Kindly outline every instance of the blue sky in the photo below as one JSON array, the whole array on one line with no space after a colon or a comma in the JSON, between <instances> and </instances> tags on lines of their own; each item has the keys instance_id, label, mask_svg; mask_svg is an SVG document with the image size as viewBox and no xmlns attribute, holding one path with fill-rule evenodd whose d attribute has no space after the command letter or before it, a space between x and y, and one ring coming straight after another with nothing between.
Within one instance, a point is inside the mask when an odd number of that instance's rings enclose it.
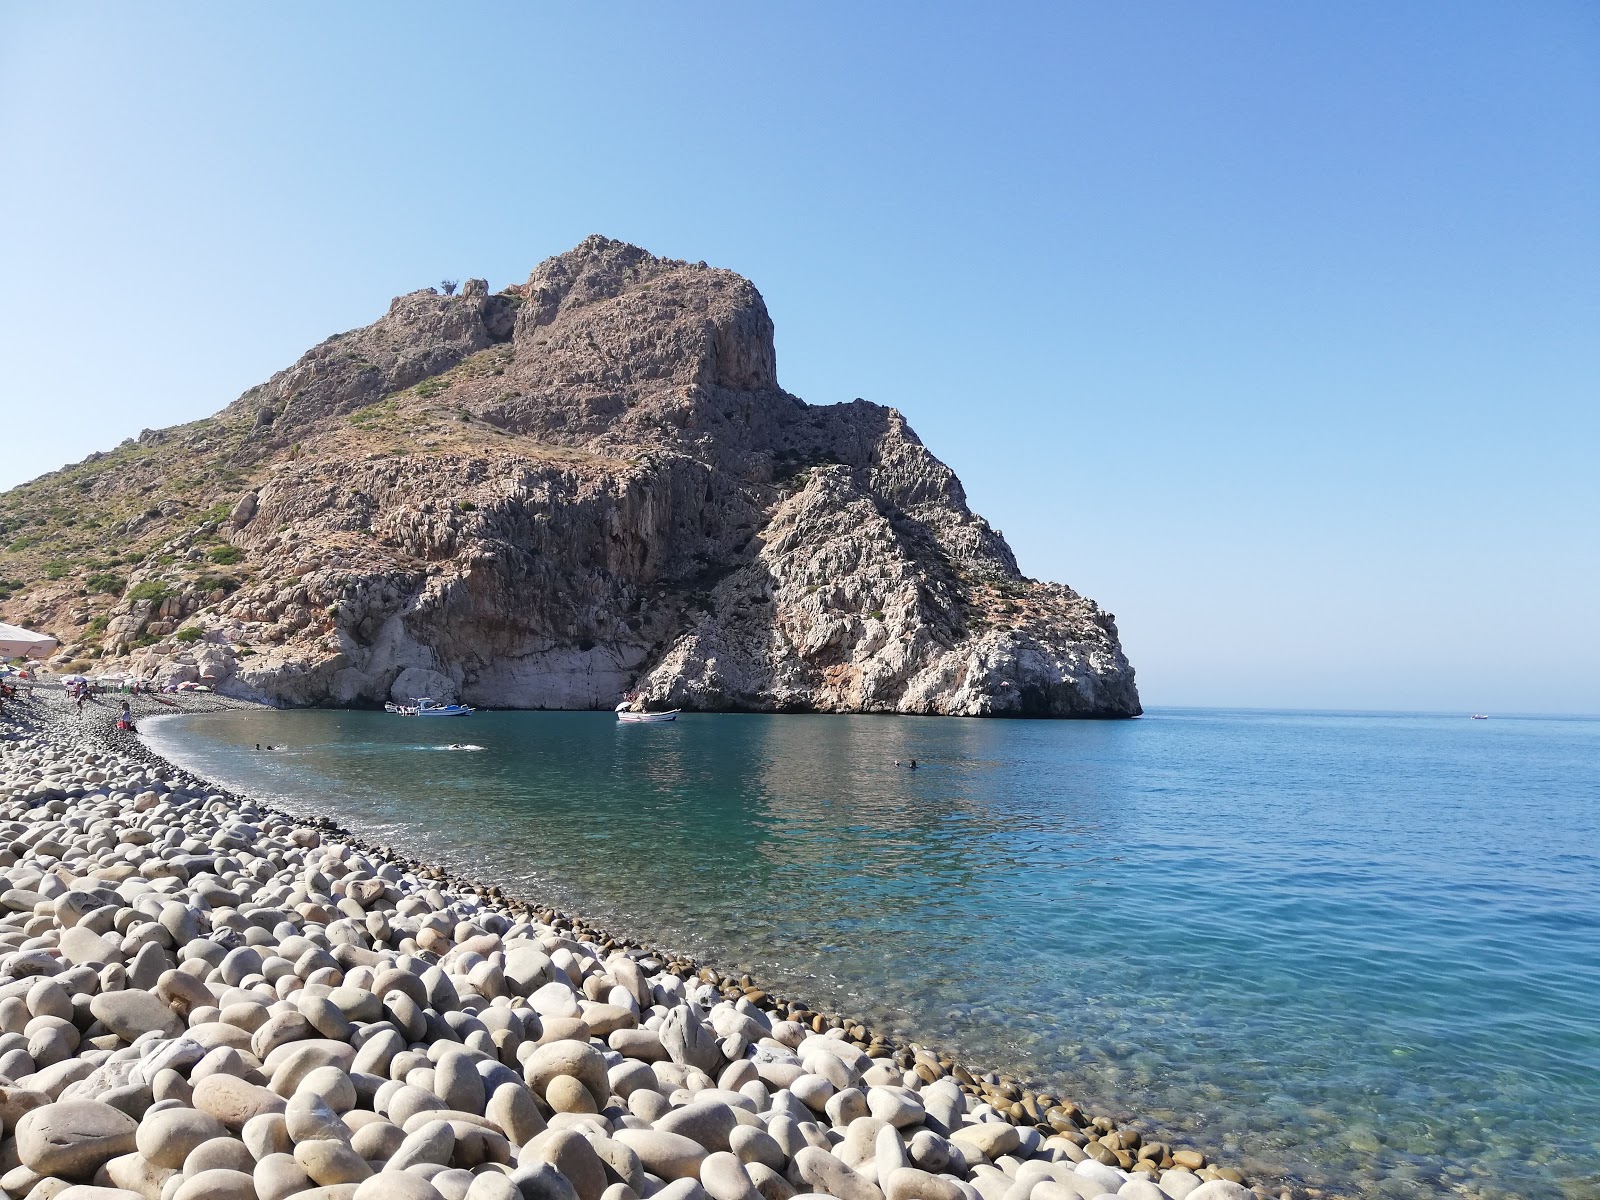
<instances>
[{"instance_id":1,"label":"blue sky","mask_svg":"<svg viewBox=\"0 0 1600 1200\"><path fill-rule=\"evenodd\" d=\"M1026 573L1069 582L1116 612L1147 703L1600 712L1600 8L1590 3L1241 4L650 5L0 5L0 145L6 216L0 223L0 409L43 421L50 434L0 451L0 488L150 428L209 414L331 332L370 322L393 295L449 277L509 283L593 231L739 270L760 286L777 323L780 378L813 404L863 397L898 407L965 482L974 506L1008 534Z\"/></svg>"}]
</instances>

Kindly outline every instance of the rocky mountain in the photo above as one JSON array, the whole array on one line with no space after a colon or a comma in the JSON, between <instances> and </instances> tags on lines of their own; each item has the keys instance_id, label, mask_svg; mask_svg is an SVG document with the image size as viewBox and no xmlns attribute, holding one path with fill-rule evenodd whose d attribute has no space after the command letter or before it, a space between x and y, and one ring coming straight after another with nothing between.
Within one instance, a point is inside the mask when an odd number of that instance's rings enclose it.
<instances>
[{"instance_id":1,"label":"rocky mountain","mask_svg":"<svg viewBox=\"0 0 1600 1200\"><path fill-rule=\"evenodd\" d=\"M811 407L778 386L771 320L758 290L738 275L593 236L497 294L475 279L448 296L431 288L398 297L374 324L330 338L208 420L155 432L0 495L0 618L54 631L66 644L58 662L209 681L225 692L290 705L358 705L423 694L500 707L605 708L636 688L654 704L692 709L1040 716L1135 716L1141 706L1112 616L1066 586L1024 579L1005 540L968 507L961 485L894 410L865 402Z\"/></svg>"}]
</instances>

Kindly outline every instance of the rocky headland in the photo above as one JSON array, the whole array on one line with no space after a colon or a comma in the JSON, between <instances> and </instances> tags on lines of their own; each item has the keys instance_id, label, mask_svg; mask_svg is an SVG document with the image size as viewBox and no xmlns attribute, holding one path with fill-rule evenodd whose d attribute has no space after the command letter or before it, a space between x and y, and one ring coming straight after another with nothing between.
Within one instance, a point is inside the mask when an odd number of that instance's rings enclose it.
<instances>
[{"instance_id":1,"label":"rocky headland","mask_svg":"<svg viewBox=\"0 0 1600 1200\"><path fill-rule=\"evenodd\" d=\"M941 1052L891 1039L661 949L611 937L570 916L457 879L338 830L233 796L167 764L112 726L113 703L74 713L61 694L43 689L0 714L0 1034L0 1195L38 1200L806 1200L1267 1200L1237 1172L1006 1076L972 1073ZM145 696L135 710L171 711Z\"/></svg>"},{"instance_id":2,"label":"rocky headland","mask_svg":"<svg viewBox=\"0 0 1600 1200\"><path fill-rule=\"evenodd\" d=\"M898 411L865 402L810 406L778 386L772 324L759 292L741 276L595 236L496 294L480 281L399 296L373 325L332 337L210 419L142 436L0 496L0 618L54 632L66 645L56 664L207 682L229 694L284 705L361 705L424 694L502 708L600 708L637 689L650 704L691 709L1087 717L1138 715L1139 697L1111 615L1068 587L1024 578L1004 538L968 508L960 482L917 438Z\"/></svg>"}]
</instances>

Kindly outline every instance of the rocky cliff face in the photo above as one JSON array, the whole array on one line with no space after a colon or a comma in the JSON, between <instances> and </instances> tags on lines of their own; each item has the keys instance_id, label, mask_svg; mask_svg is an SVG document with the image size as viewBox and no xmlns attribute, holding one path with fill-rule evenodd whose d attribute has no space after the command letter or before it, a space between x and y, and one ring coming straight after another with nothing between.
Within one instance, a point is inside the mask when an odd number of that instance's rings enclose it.
<instances>
[{"instance_id":1,"label":"rocky cliff face","mask_svg":"<svg viewBox=\"0 0 1600 1200\"><path fill-rule=\"evenodd\" d=\"M1005 541L969 508L956 476L926 450L897 411L864 402L810 407L778 387L771 323L758 291L740 276L596 237L538 267L526 283L491 295L480 280L447 297L428 290L399 297L374 325L331 338L207 422L156 433L0 497L7 554L0 564L0 614L55 624L80 662L95 652L145 673L209 680L226 691L286 704L357 704L422 694L502 707L607 708L635 688L656 704L705 709L1053 716L1131 716L1141 708L1112 617L1067 587L1023 578ZM88 500L88 528L62 526L63 502Z\"/></svg>"}]
</instances>

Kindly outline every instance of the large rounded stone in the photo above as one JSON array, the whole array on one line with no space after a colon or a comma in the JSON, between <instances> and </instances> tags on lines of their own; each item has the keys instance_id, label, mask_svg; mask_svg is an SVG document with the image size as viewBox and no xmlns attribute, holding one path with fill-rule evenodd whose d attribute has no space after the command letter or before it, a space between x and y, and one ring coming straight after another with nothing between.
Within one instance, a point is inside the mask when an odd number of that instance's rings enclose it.
<instances>
[{"instance_id":1,"label":"large rounded stone","mask_svg":"<svg viewBox=\"0 0 1600 1200\"><path fill-rule=\"evenodd\" d=\"M431 1092L419 1087L407 1084L398 1088L388 1100L386 1112L389 1119L395 1123L403 1126L417 1113L427 1111L439 1111L445 1109L445 1103Z\"/></svg>"},{"instance_id":2,"label":"large rounded stone","mask_svg":"<svg viewBox=\"0 0 1600 1200\"><path fill-rule=\"evenodd\" d=\"M357 1094L353 1081L347 1072L331 1065L316 1068L306 1073L297 1084L295 1090L296 1094L307 1093L320 1097L334 1112L342 1114L350 1111L357 1106Z\"/></svg>"},{"instance_id":3,"label":"large rounded stone","mask_svg":"<svg viewBox=\"0 0 1600 1200\"><path fill-rule=\"evenodd\" d=\"M924 1119L925 1111L922 1102L909 1088L872 1087L867 1094L868 1109L871 1115L898 1128L905 1128L920 1125Z\"/></svg>"},{"instance_id":4,"label":"large rounded stone","mask_svg":"<svg viewBox=\"0 0 1600 1200\"><path fill-rule=\"evenodd\" d=\"M273 1154L292 1154L293 1141L288 1132L284 1115L276 1113L266 1113L253 1118L243 1127L241 1135L244 1144L258 1162Z\"/></svg>"},{"instance_id":5,"label":"large rounded stone","mask_svg":"<svg viewBox=\"0 0 1600 1200\"><path fill-rule=\"evenodd\" d=\"M730 1147L729 1136L738 1123L734 1111L728 1104L714 1101L697 1101L668 1113L653 1124L654 1128L662 1132L678 1134L692 1139L709 1152L729 1151Z\"/></svg>"},{"instance_id":6,"label":"large rounded stone","mask_svg":"<svg viewBox=\"0 0 1600 1200\"><path fill-rule=\"evenodd\" d=\"M729 1134L729 1149L745 1164L760 1163L775 1171L782 1171L787 1164L787 1157L772 1135L764 1129L755 1126L737 1125Z\"/></svg>"},{"instance_id":7,"label":"large rounded stone","mask_svg":"<svg viewBox=\"0 0 1600 1200\"><path fill-rule=\"evenodd\" d=\"M348 1145L351 1132L332 1106L319 1095L309 1092L298 1092L289 1100L285 1113L286 1126L290 1135L297 1144L309 1141L334 1140ZM326 1182L347 1182L341 1179Z\"/></svg>"},{"instance_id":8,"label":"large rounded stone","mask_svg":"<svg viewBox=\"0 0 1600 1200\"><path fill-rule=\"evenodd\" d=\"M1238 1183L1222 1179L1216 1179L1204 1182L1188 1194L1188 1200L1253 1200L1253 1192Z\"/></svg>"},{"instance_id":9,"label":"large rounded stone","mask_svg":"<svg viewBox=\"0 0 1600 1200\"><path fill-rule=\"evenodd\" d=\"M553 1129L535 1138L519 1155L519 1163L530 1161L530 1157L550 1164L571 1182L581 1200L598 1200L607 1183L604 1166L590 1143L576 1131L565 1129Z\"/></svg>"},{"instance_id":10,"label":"large rounded stone","mask_svg":"<svg viewBox=\"0 0 1600 1200\"><path fill-rule=\"evenodd\" d=\"M746 1169L756 1189L764 1200L792 1200L797 1191L784 1175L760 1163L746 1164Z\"/></svg>"},{"instance_id":11,"label":"large rounded stone","mask_svg":"<svg viewBox=\"0 0 1600 1200\"><path fill-rule=\"evenodd\" d=\"M577 1193L570 1182L548 1163L538 1160L519 1166L511 1178L516 1185L522 1200L577 1200Z\"/></svg>"},{"instance_id":12,"label":"large rounded stone","mask_svg":"<svg viewBox=\"0 0 1600 1200\"><path fill-rule=\"evenodd\" d=\"M638 1129L624 1128L616 1131L613 1138L636 1152L647 1171L665 1180L686 1179L698 1179L700 1165L708 1153L700 1144L687 1137L654 1129Z\"/></svg>"},{"instance_id":13,"label":"large rounded stone","mask_svg":"<svg viewBox=\"0 0 1600 1200\"><path fill-rule=\"evenodd\" d=\"M125 990L98 994L91 999L90 1009L94 1017L125 1041L132 1042L145 1033L155 1030L164 1038L176 1037L184 1028L177 1014L154 993L135 990Z\"/></svg>"},{"instance_id":14,"label":"large rounded stone","mask_svg":"<svg viewBox=\"0 0 1600 1200\"><path fill-rule=\"evenodd\" d=\"M984 1122L976 1124L960 1126L952 1131L951 1140L964 1150L970 1149L975 1150L991 1161L1020 1147L1021 1138L1016 1126L1003 1122Z\"/></svg>"},{"instance_id":15,"label":"large rounded stone","mask_svg":"<svg viewBox=\"0 0 1600 1200\"><path fill-rule=\"evenodd\" d=\"M699 1179L711 1200L761 1200L743 1164L737 1156L730 1152L716 1152L708 1155L701 1165Z\"/></svg>"},{"instance_id":16,"label":"large rounded stone","mask_svg":"<svg viewBox=\"0 0 1600 1200\"><path fill-rule=\"evenodd\" d=\"M203 1143L227 1135L227 1130L217 1119L193 1108L169 1108L146 1116L137 1128L136 1143L139 1154L156 1165L172 1169L182 1168L190 1152Z\"/></svg>"},{"instance_id":17,"label":"large rounded stone","mask_svg":"<svg viewBox=\"0 0 1600 1200\"><path fill-rule=\"evenodd\" d=\"M234 1170L214 1169L200 1172L187 1178L172 1196L172 1200L258 1200L252 1175Z\"/></svg>"},{"instance_id":18,"label":"large rounded stone","mask_svg":"<svg viewBox=\"0 0 1600 1200\"><path fill-rule=\"evenodd\" d=\"M446 1051L440 1059L435 1070L435 1091L451 1108L483 1115L487 1098L483 1077L477 1071L473 1057L467 1053Z\"/></svg>"},{"instance_id":19,"label":"large rounded stone","mask_svg":"<svg viewBox=\"0 0 1600 1200\"><path fill-rule=\"evenodd\" d=\"M579 1114L592 1114L598 1112L598 1105L588 1087L573 1076L559 1075L549 1081L544 1090L544 1097L548 1106L556 1113Z\"/></svg>"},{"instance_id":20,"label":"large rounded stone","mask_svg":"<svg viewBox=\"0 0 1600 1200\"><path fill-rule=\"evenodd\" d=\"M1119 1188L1117 1194L1123 1200L1169 1200L1167 1194L1152 1180L1135 1175Z\"/></svg>"},{"instance_id":21,"label":"large rounded stone","mask_svg":"<svg viewBox=\"0 0 1600 1200\"><path fill-rule=\"evenodd\" d=\"M954 1180L911 1167L900 1167L890 1172L886 1179L879 1178L887 1200L963 1200L963 1192Z\"/></svg>"},{"instance_id":22,"label":"large rounded stone","mask_svg":"<svg viewBox=\"0 0 1600 1200\"><path fill-rule=\"evenodd\" d=\"M314 1183L320 1186L362 1182L372 1174L371 1166L358 1155L343 1140L315 1139L297 1143L293 1157Z\"/></svg>"},{"instance_id":23,"label":"large rounded stone","mask_svg":"<svg viewBox=\"0 0 1600 1200\"><path fill-rule=\"evenodd\" d=\"M193 1100L195 1108L214 1117L232 1132L239 1133L250 1119L264 1113L284 1113L286 1106L284 1099L267 1088L252 1084L231 1075L216 1074L205 1077L194 1088Z\"/></svg>"},{"instance_id":24,"label":"large rounded stone","mask_svg":"<svg viewBox=\"0 0 1600 1200\"><path fill-rule=\"evenodd\" d=\"M510 1176L491 1172L486 1172L475 1177L464 1200L523 1200L523 1193ZM615 1183L608 1192L618 1189L617 1194L607 1196L604 1200L634 1200L637 1194L623 1185ZM382 1200L375 1195L371 1200Z\"/></svg>"},{"instance_id":25,"label":"large rounded stone","mask_svg":"<svg viewBox=\"0 0 1600 1200\"><path fill-rule=\"evenodd\" d=\"M256 1165L252 1175L259 1200L284 1200L288 1197L313 1186L309 1176L291 1153L280 1153L267 1154Z\"/></svg>"},{"instance_id":26,"label":"large rounded stone","mask_svg":"<svg viewBox=\"0 0 1600 1200\"><path fill-rule=\"evenodd\" d=\"M696 1011L686 1004L680 1004L670 1010L657 1031L659 1037L673 1062L696 1067L708 1074L713 1074L722 1066L722 1057L714 1030L704 1024Z\"/></svg>"},{"instance_id":27,"label":"large rounded stone","mask_svg":"<svg viewBox=\"0 0 1600 1200\"><path fill-rule=\"evenodd\" d=\"M55 1176L70 1180L87 1179L110 1159L136 1150L137 1123L125 1113L98 1101L78 1100L53 1103L29 1110L18 1121L15 1132L18 1155L22 1163L42 1176Z\"/></svg>"},{"instance_id":28,"label":"large rounded stone","mask_svg":"<svg viewBox=\"0 0 1600 1200\"><path fill-rule=\"evenodd\" d=\"M1076 1164L1073 1173L1077 1177L1087 1179L1101 1188L1104 1193L1115 1193L1126 1180L1126 1176L1116 1168L1091 1159L1087 1159Z\"/></svg>"},{"instance_id":29,"label":"large rounded stone","mask_svg":"<svg viewBox=\"0 0 1600 1200\"><path fill-rule=\"evenodd\" d=\"M221 1169L252 1173L255 1165L255 1159L243 1142L232 1136L223 1135L204 1142L194 1148L183 1164L183 1173L187 1179L205 1171Z\"/></svg>"},{"instance_id":30,"label":"large rounded stone","mask_svg":"<svg viewBox=\"0 0 1600 1200\"><path fill-rule=\"evenodd\" d=\"M795 1172L815 1191L836 1197L840 1200L884 1200L882 1190L830 1153L815 1146L807 1146L796 1152L793 1162Z\"/></svg>"},{"instance_id":31,"label":"large rounded stone","mask_svg":"<svg viewBox=\"0 0 1600 1200\"><path fill-rule=\"evenodd\" d=\"M598 1108L610 1098L606 1062L601 1052L587 1043L569 1039L549 1042L538 1047L527 1061L524 1071L527 1084L542 1097L550 1081L560 1076L576 1077L586 1087Z\"/></svg>"},{"instance_id":32,"label":"large rounded stone","mask_svg":"<svg viewBox=\"0 0 1600 1200\"><path fill-rule=\"evenodd\" d=\"M413 1166L427 1164L448 1165L455 1147L455 1134L449 1122L442 1120L431 1120L405 1135L401 1144L387 1162L387 1171L404 1170Z\"/></svg>"},{"instance_id":33,"label":"large rounded stone","mask_svg":"<svg viewBox=\"0 0 1600 1200\"><path fill-rule=\"evenodd\" d=\"M159 1197L168 1180L178 1173L174 1170L158 1166L147 1159L140 1153L130 1153L109 1160L96 1175L96 1179L105 1178L112 1186L136 1193L143 1197L155 1196Z\"/></svg>"},{"instance_id":34,"label":"large rounded stone","mask_svg":"<svg viewBox=\"0 0 1600 1200\"><path fill-rule=\"evenodd\" d=\"M555 969L551 960L535 942L516 941L506 947L504 972L507 981L519 995L527 995L552 982L555 977Z\"/></svg>"},{"instance_id":35,"label":"large rounded stone","mask_svg":"<svg viewBox=\"0 0 1600 1200\"><path fill-rule=\"evenodd\" d=\"M401 1128L386 1120L379 1119L365 1123L355 1130L351 1139L352 1148L366 1160L387 1162L402 1145L406 1135Z\"/></svg>"},{"instance_id":36,"label":"large rounded stone","mask_svg":"<svg viewBox=\"0 0 1600 1200\"><path fill-rule=\"evenodd\" d=\"M496 1087L485 1108L486 1117L506 1136L513 1146L521 1146L545 1130L546 1124L528 1087L520 1083L507 1081Z\"/></svg>"},{"instance_id":37,"label":"large rounded stone","mask_svg":"<svg viewBox=\"0 0 1600 1200\"><path fill-rule=\"evenodd\" d=\"M353 1200L445 1200L444 1196L429 1180L410 1172L384 1171L369 1178L356 1189ZM473 1190L469 1190L468 1195L472 1196L476 1190L475 1184ZM512 1196L516 1195L516 1189L512 1186Z\"/></svg>"},{"instance_id":38,"label":"large rounded stone","mask_svg":"<svg viewBox=\"0 0 1600 1200\"><path fill-rule=\"evenodd\" d=\"M59 943L62 956L75 965L89 964L100 966L123 963L124 956L118 944L111 938L98 935L86 927L76 926L62 932Z\"/></svg>"}]
</instances>

